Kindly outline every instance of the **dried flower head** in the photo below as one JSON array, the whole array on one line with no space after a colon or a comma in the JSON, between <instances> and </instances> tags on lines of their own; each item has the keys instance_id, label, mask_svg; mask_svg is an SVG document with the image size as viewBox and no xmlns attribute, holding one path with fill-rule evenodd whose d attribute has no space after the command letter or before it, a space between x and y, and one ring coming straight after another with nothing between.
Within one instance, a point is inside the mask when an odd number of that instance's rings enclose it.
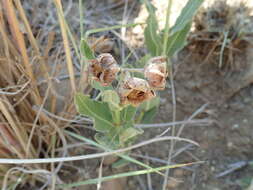
<instances>
[{"instance_id":1,"label":"dried flower head","mask_svg":"<svg viewBox=\"0 0 253 190\"><path fill-rule=\"evenodd\" d=\"M137 106L144 101L149 100L154 97L155 97L155 92L152 90L151 90L149 85L147 81L139 78L131 77L126 77L126 78L122 83L118 91L119 95L121 99L121 103L124 104L130 104L134 106Z\"/></svg>"},{"instance_id":2,"label":"dried flower head","mask_svg":"<svg viewBox=\"0 0 253 190\"><path fill-rule=\"evenodd\" d=\"M111 84L114 79L115 79L117 74L120 70L120 68L117 63L116 61L111 54L107 53L103 53L105 54L100 54L97 59L94 59L90 61L91 63L89 66L89 71L92 75L94 80L98 81L99 82L104 86L107 86Z\"/></svg>"},{"instance_id":3,"label":"dried flower head","mask_svg":"<svg viewBox=\"0 0 253 190\"><path fill-rule=\"evenodd\" d=\"M150 86L152 88L156 90L162 90L165 88L166 82L166 78L168 75L166 64L167 62L167 58L163 56L158 56L160 57L155 57L149 60L148 64L147 65L144 69L144 75L146 79L147 79Z\"/></svg>"}]
</instances>

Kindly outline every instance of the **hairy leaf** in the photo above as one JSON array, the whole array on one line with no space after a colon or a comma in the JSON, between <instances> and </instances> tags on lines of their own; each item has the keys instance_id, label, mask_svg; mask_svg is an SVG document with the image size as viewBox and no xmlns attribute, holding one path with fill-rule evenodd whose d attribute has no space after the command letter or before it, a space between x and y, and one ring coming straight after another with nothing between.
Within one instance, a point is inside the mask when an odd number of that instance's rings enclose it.
<instances>
[{"instance_id":1,"label":"hairy leaf","mask_svg":"<svg viewBox=\"0 0 253 190\"><path fill-rule=\"evenodd\" d=\"M136 110L138 110L134 107L130 105L126 107L121 111L121 119L123 123L133 122L134 121L134 117L136 113Z\"/></svg>"},{"instance_id":2,"label":"hairy leaf","mask_svg":"<svg viewBox=\"0 0 253 190\"><path fill-rule=\"evenodd\" d=\"M96 135L95 133L95 138L96 140L99 144L111 149L115 149L119 148L119 143L118 139L110 139L108 135L100 134L102 133L97 133Z\"/></svg>"},{"instance_id":3,"label":"hairy leaf","mask_svg":"<svg viewBox=\"0 0 253 190\"><path fill-rule=\"evenodd\" d=\"M143 131L132 127L128 128L125 130L120 134L120 138L119 138L121 143L123 144L124 143L130 139L138 135L143 133Z\"/></svg>"},{"instance_id":4,"label":"hairy leaf","mask_svg":"<svg viewBox=\"0 0 253 190\"><path fill-rule=\"evenodd\" d=\"M176 22L171 31L173 33L177 32L184 29L186 25L190 23L192 20L195 14L200 6L204 1L205 0L188 0L187 4L185 6L182 10L179 16L176 21Z\"/></svg>"},{"instance_id":5,"label":"hairy leaf","mask_svg":"<svg viewBox=\"0 0 253 190\"><path fill-rule=\"evenodd\" d=\"M92 80L91 82L91 86L96 89L101 91L102 92L106 90L112 90L113 89L111 85L109 86L102 86L98 81Z\"/></svg>"},{"instance_id":6,"label":"hairy leaf","mask_svg":"<svg viewBox=\"0 0 253 190\"><path fill-rule=\"evenodd\" d=\"M95 58L94 53L92 50L89 46L85 39L82 39L81 42L80 48L82 55L88 59L93 59Z\"/></svg>"},{"instance_id":7,"label":"hairy leaf","mask_svg":"<svg viewBox=\"0 0 253 190\"><path fill-rule=\"evenodd\" d=\"M156 97L154 98L149 101L143 103L140 108L142 109L143 114L141 120L142 123L150 123L153 119L157 112L160 101L159 97Z\"/></svg>"},{"instance_id":8,"label":"hairy leaf","mask_svg":"<svg viewBox=\"0 0 253 190\"><path fill-rule=\"evenodd\" d=\"M154 118L158 110L158 107L154 107L149 110L145 112L144 113L142 118L142 122L143 124L147 124L151 122L152 122L152 121Z\"/></svg>"},{"instance_id":9,"label":"hairy leaf","mask_svg":"<svg viewBox=\"0 0 253 190\"><path fill-rule=\"evenodd\" d=\"M106 132L114 128L114 125L112 123L112 115L109 108L107 103L105 103L93 100L89 98L89 96L78 93L75 97L75 103L77 107L78 112L83 115L85 115L91 117L94 121L94 126L97 131Z\"/></svg>"},{"instance_id":10,"label":"hairy leaf","mask_svg":"<svg viewBox=\"0 0 253 190\"><path fill-rule=\"evenodd\" d=\"M155 8L149 1L145 0L144 2L146 5L149 15L146 22L147 22L147 25L144 32L145 42L146 45L152 56L155 56L160 55L162 47L161 38L159 34L158 33L158 24L157 19L155 13Z\"/></svg>"},{"instance_id":11,"label":"hairy leaf","mask_svg":"<svg viewBox=\"0 0 253 190\"><path fill-rule=\"evenodd\" d=\"M108 103L109 106L112 112L113 111L119 110L121 109L120 105L119 107L120 99L118 95L115 91L111 90L107 90L103 92L102 95L103 101Z\"/></svg>"},{"instance_id":12,"label":"hairy leaf","mask_svg":"<svg viewBox=\"0 0 253 190\"><path fill-rule=\"evenodd\" d=\"M166 54L170 57L174 55L175 53L179 51L186 45L187 41L186 41L188 33L189 33L191 27L191 23L188 23L183 29L176 32L172 34L169 38L167 45L167 50Z\"/></svg>"}]
</instances>

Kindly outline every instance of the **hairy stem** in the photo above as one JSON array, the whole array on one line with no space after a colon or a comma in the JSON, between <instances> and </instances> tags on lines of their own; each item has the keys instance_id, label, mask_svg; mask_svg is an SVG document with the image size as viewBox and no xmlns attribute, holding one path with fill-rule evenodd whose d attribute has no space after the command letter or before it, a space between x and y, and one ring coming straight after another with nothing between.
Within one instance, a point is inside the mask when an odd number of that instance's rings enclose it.
<instances>
[{"instance_id":1,"label":"hairy stem","mask_svg":"<svg viewBox=\"0 0 253 190\"><path fill-rule=\"evenodd\" d=\"M171 10L172 4L172 0L168 0L168 3L166 15L166 20L164 32L163 39L163 50L162 55L166 55L167 51L167 47L169 36L169 26L170 28L169 23Z\"/></svg>"},{"instance_id":2,"label":"hairy stem","mask_svg":"<svg viewBox=\"0 0 253 190\"><path fill-rule=\"evenodd\" d=\"M123 68L120 70L125 71L132 72L136 72L143 73L144 71L144 69L142 68Z\"/></svg>"}]
</instances>

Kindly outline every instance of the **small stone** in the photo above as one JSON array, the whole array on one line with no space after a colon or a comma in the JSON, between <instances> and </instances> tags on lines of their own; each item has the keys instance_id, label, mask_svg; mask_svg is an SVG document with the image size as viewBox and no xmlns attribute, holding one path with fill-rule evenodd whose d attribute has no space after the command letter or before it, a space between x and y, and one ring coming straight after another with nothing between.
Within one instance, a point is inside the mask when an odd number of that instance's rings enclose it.
<instances>
[{"instance_id":1,"label":"small stone","mask_svg":"<svg viewBox=\"0 0 253 190\"><path fill-rule=\"evenodd\" d=\"M118 156L116 155L108 155L110 156L106 156L104 159L104 160L103 164L107 166L112 164L118 160Z\"/></svg>"},{"instance_id":2,"label":"small stone","mask_svg":"<svg viewBox=\"0 0 253 190\"><path fill-rule=\"evenodd\" d=\"M232 127L233 131L235 129L238 129L240 127L239 124L234 124Z\"/></svg>"},{"instance_id":3,"label":"small stone","mask_svg":"<svg viewBox=\"0 0 253 190\"><path fill-rule=\"evenodd\" d=\"M174 188L179 187L177 186L181 183L177 180L175 179L169 179L167 183L167 189L176 189Z\"/></svg>"},{"instance_id":4,"label":"small stone","mask_svg":"<svg viewBox=\"0 0 253 190\"><path fill-rule=\"evenodd\" d=\"M175 169L174 174L175 177L182 177L184 174L184 170L182 169Z\"/></svg>"},{"instance_id":5,"label":"small stone","mask_svg":"<svg viewBox=\"0 0 253 190\"><path fill-rule=\"evenodd\" d=\"M232 142L228 142L227 145L228 148L232 148L234 146Z\"/></svg>"}]
</instances>

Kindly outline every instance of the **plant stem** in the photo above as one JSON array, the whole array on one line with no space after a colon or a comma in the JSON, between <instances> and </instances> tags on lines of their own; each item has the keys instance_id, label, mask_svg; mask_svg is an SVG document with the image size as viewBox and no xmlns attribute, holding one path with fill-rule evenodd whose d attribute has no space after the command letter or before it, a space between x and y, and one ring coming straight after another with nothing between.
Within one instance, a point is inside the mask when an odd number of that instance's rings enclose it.
<instances>
[{"instance_id":1,"label":"plant stem","mask_svg":"<svg viewBox=\"0 0 253 190\"><path fill-rule=\"evenodd\" d=\"M169 27L170 16L172 4L172 0L168 0L168 3L166 15L166 20L164 32L163 41L164 42L163 45L163 50L162 55L165 55L166 57L167 47L169 36L169 29L170 25Z\"/></svg>"},{"instance_id":2,"label":"plant stem","mask_svg":"<svg viewBox=\"0 0 253 190\"><path fill-rule=\"evenodd\" d=\"M83 2L82 1L84 0L79 0L79 8L80 22L80 39L84 38L83 37L83 33L84 35L83 30Z\"/></svg>"},{"instance_id":3,"label":"plant stem","mask_svg":"<svg viewBox=\"0 0 253 190\"><path fill-rule=\"evenodd\" d=\"M120 125L121 121L120 115L120 111L115 111L114 113L114 117L116 118L114 118L117 125Z\"/></svg>"},{"instance_id":4,"label":"plant stem","mask_svg":"<svg viewBox=\"0 0 253 190\"><path fill-rule=\"evenodd\" d=\"M122 71L135 72L143 73L144 71L144 69L142 68L122 68Z\"/></svg>"}]
</instances>

